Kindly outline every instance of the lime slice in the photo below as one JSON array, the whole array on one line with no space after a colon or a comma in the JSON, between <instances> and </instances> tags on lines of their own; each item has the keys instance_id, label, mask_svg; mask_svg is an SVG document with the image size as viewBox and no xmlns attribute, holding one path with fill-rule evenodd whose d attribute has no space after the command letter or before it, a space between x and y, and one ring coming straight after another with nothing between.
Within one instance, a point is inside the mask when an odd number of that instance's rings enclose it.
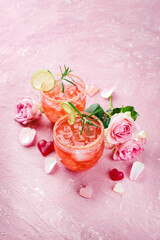
<instances>
[{"instance_id":1,"label":"lime slice","mask_svg":"<svg viewBox=\"0 0 160 240\"><path fill-rule=\"evenodd\" d=\"M42 83L43 83L43 87L42 85L43 91L48 91L52 90L55 84L55 80L53 74L48 70L40 70L38 71L32 76L31 81L32 87L37 90L40 90L41 88Z\"/></svg>"},{"instance_id":2,"label":"lime slice","mask_svg":"<svg viewBox=\"0 0 160 240\"><path fill-rule=\"evenodd\" d=\"M62 102L61 105L62 109L68 113L69 115L69 120L68 121L70 125L73 125L75 123L76 119L76 115L74 110L72 106L67 102Z\"/></svg>"}]
</instances>

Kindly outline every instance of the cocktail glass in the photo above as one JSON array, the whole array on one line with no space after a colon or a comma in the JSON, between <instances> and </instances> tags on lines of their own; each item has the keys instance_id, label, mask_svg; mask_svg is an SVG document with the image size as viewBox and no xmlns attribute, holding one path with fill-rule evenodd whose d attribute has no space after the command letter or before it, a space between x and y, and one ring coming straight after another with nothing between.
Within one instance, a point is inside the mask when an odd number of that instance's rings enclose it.
<instances>
[{"instance_id":1,"label":"cocktail glass","mask_svg":"<svg viewBox=\"0 0 160 240\"><path fill-rule=\"evenodd\" d=\"M65 101L69 101L74 104L79 111L84 111L86 103L86 99L85 86L84 82L78 77L76 75L70 74L68 75L74 79L76 86L75 86L71 84L66 81L64 81L64 94L60 88L61 83L60 80L61 74L57 74L55 75L54 75L56 82L56 83L53 89L48 92L44 92L43 89L43 85L42 83L41 92L41 101L44 113L48 118L48 119L54 123L62 116L66 114L66 113L61 107L61 103ZM60 86L58 88L57 84L58 85ZM70 80L69 77L68 80Z\"/></svg>"},{"instance_id":2,"label":"cocktail glass","mask_svg":"<svg viewBox=\"0 0 160 240\"><path fill-rule=\"evenodd\" d=\"M69 169L73 171L81 171L86 170L92 167L97 163L101 156L103 152L104 148L104 127L101 121L94 116L93 117L93 123L99 126L97 127L93 126L89 126L89 134L86 123L83 130L82 135L80 134L82 126L82 122L79 116L80 115L76 115L76 121L74 125L69 125L68 120L68 115L64 115L55 123L53 131L54 135L54 142L55 150L62 163Z\"/></svg>"}]
</instances>

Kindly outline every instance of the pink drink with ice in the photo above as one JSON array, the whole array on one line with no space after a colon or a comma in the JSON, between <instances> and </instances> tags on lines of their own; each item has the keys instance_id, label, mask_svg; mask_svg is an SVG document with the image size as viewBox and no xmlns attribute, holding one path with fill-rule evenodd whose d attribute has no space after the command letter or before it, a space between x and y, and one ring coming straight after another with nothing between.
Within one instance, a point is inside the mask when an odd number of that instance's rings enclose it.
<instances>
[{"instance_id":1,"label":"pink drink with ice","mask_svg":"<svg viewBox=\"0 0 160 240\"><path fill-rule=\"evenodd\" d=\"M89 126L89 133L86 125L85 124L83 132L81 135L82 122L79 116L76 117L76 121L74 125L69 125L68 120L68 116L66 115L59 119L56 123L54 127L54 138L55 148L56 152L59 157L61 162L69 169L75 171L81 171L86 170L90 168L95 165L100 158L103 152L104 148L104 128L102 122L98 120L93 121L94 124L98 126L98 127L93 126ZM94 116L92 119L96 119Z\"/></svg>"},{"instance_id":2,"label":"pink drink with ice","mask_svg":"<svg viewBox=\"0 0 160 240\"><path fill-rule=\"evenodd\" d=\"M56 83L53 89L48 92L44 92L41 88L41 101L43 109L44 112L47 117L54 123L62 116L66 114L66 113L61 107L61 103L65 101L68 101L73 103L79 111L84 111L86 102L85 86L83 81L78 77L72 74L69 75L74 79L75 86L69 83L64 81L64 94L62 91L62 85L60 81L59 80L61 75L57 74L56 76L55 74L56 82Z\"/></svg>"}]
</instances>

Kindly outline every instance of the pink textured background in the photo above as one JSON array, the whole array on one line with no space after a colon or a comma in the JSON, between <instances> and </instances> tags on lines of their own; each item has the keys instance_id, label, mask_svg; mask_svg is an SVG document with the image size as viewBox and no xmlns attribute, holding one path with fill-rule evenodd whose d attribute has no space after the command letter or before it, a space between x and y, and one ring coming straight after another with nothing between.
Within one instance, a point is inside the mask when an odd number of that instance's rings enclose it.
<instances>
[{"instance_id":1,"label":"pink textured background","mask_svg":"<svg viewBox=\"0 0 160 240\"><path fill-rule=\"evenodd\" d=\"M0 240L48 240L52 239L58 240L160 240L160 151L159 147L160 119L159 103L160 97L160 4L159 0L54 0L0 0L0 14L1 18L0 29L0 108L1 114L0 123ZM145 170L136 182L131 182L128 178L132 162L115 162L111 160L109 152L105 151L100 161L95 167L88 171L80 173L74 173L65 169L60 163L57 170L53 175L49 176L44 173L44 159L36 146L25 148L18 144L18 135L22 126L13 120L14 116L13 106L18 96L25 96L38 93L31 88L30 81L32 74L39 69L50 69L53 73L58 71L58 65L65 64L69 67L88 84L97 83L102 89L104 85L109 87L114 85L116 93L113 99L114 106L129 105L134 105L141 117L136 121L141 129L146 129L149 135L149 139L145 148L145 152L136 159L145 163ZM124 195L117 194L112 191L113 183L108 176L108 171L115 167L125 172L125 178L122 182L125 188ZM37 130L37 141L42 138L52 140L52 125L45 117L34 126ZM92 184L94 191L93 199L88 200L80 197L78 193L80 185ZM99 92L94 98L87 97L87 105L93 102L98 102L104 107L108 108L109 102L101 98Z\"/></svg>"}]
</instances>

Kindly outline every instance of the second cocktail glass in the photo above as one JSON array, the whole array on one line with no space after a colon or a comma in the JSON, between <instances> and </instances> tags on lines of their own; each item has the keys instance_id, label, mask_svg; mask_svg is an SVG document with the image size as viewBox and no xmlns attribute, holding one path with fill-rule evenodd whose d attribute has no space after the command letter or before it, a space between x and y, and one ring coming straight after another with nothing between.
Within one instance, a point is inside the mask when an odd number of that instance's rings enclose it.
<instances>
[{"instance_id":1,"label":"second cocktail glass","mask_svg":"<svg viewBox=\"0 0 160 240\"><path fill-rule=\"evenodd\" d=\"M86 124L84 127L83 132L81 135L82 123L81 118L77 115L75 124L71 126L68 122L68 115L65 115L59 119L54 126L53 135L54 133L54 144L56 152L59 157L61 162L69 169L73 171L83 171L88 169L92 167L97 163L101 156L103 152L104 148L104 127L102 123L99 119L92 115L91 121L98 127L93 126L89 126L89 133ZM87 113L84 114L90 115Z\"/></svg>"}]
</instances>

